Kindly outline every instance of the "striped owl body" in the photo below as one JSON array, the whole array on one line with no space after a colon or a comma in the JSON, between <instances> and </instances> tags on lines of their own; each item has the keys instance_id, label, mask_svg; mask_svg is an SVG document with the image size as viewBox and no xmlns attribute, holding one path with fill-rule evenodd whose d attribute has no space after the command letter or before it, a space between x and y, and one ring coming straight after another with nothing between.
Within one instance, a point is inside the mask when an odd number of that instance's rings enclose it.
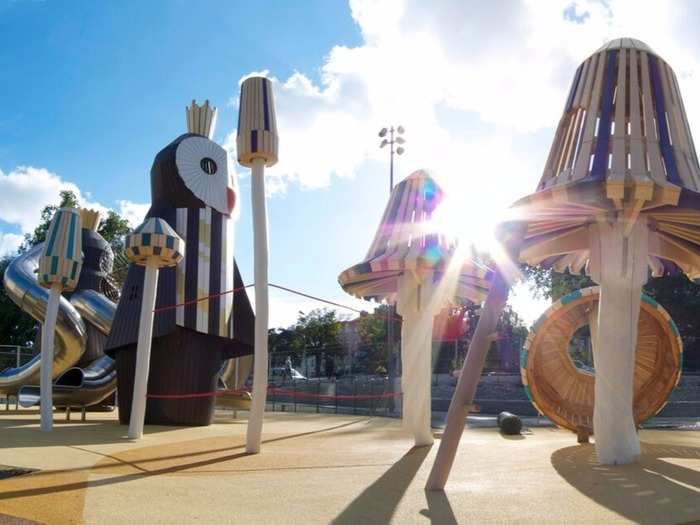
<instances>
[{"instance_id":1,"label":"striped owl body","mask_svg":"<svg viewBox=\"0 0 700 525\"><path fill-rule=\"evenodd\" d=\"M146 217L161 217L185 242L185 256L176 266L159 270L154 319L148 393L201 392L215 387L223 360L253 353L254 315L245 291L230 292L243 285L233 257L234 210L236 199L233 177L228 174L227 155L223 149L204 136L188 133L177 138L156 155L151 172L152 205ZM106 347L106 353L117 358L120 420L128 422L145 268L131 263ZM172 400L148 399L146 423L198 425L209 423L214 398L203 398L199 400Z\"/></svg>"}]
</instances>

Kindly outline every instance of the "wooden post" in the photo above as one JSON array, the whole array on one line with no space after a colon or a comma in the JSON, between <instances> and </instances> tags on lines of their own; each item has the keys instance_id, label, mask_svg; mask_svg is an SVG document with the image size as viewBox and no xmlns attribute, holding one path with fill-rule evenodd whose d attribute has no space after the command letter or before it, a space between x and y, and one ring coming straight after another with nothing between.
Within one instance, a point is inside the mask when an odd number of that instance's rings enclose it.
<instances>
[{"instance_id":1,"label":"wooden post","mask_svg":"<svg viewBox=\"0 0 700 525\"><path fill-rule=\"evenodd\" d=\"M497 272L484 305L464 363L460 377L448 411L445 428L434 464L431 470L426 487L427 490L444 490L458 447L461 438L469 408L472 404L488 351L494 339L498 320L507 300L509 288L499 271Z\"/></svg>"}]
</instances>

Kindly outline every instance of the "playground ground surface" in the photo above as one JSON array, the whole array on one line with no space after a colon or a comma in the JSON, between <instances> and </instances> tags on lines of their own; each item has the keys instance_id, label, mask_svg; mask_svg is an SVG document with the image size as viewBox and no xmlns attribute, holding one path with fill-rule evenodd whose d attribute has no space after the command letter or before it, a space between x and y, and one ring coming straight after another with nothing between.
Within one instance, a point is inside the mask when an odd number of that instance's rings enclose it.
<instances>
[{"instance_id":1,"label":"playground ground surface","mask_svg":"<svg viewBox=\"0 0 700 525\"><path fill-rule=\"evenodd\" d=\"M675 430L641 430L644 455L637 464L610 468L596 465L593 445L578 445L573 434L550 427L534 427L517 437L501 436L495 428L466 428L446 492L426 493L423 488L438 446L413 448L397 419L346 415L273 413L266 418L262 454L245 454L245 417L233 420L230 412L221 412L211 427L181 428L147 426L144 439L135 443L125 439L126 427L118 425L115 413L89 413L87 422L66 421L57 413L54 433L39 432L37 410L0 412L0 505L0 524L49 523L432 523L691 523L700 521L700 432ZM33 473L2 479L2 470L11 467L38 469Z\"/></svg>"}]
</instances>

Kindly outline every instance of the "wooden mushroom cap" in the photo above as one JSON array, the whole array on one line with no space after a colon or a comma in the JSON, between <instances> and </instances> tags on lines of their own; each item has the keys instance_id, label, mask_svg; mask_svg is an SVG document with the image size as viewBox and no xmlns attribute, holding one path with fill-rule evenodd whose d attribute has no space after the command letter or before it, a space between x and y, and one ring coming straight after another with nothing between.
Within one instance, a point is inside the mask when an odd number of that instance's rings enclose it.
<instances>
[{"instance_id":1,"label":"wooden mushroom cap","mask_svg":"<svg viewBox=\"0 0 700 525\"><path fill-rule=\"evenodd\" d=\"M154 260L159 268L174 266L183 259L185 243L164 219L152 217L147 219L126 238L125 247L125 252L131 263L144 266Z\"/></svg>"},{"instance_id":2,"label":"wooden mushroom cap","mask_svg":"<svg viewBox=\"0 0 700 525\"><path fill-rule=\"evenodd\" d=\"M458 271L458 276L454 296L465 298L475 302L482 302L488 292L493 271L478 261L465 258L458 269L451 267L451 262L457 251L457 241L429 228L433 213L443 198L443 191L431 176L423 170L418 170L397 184L393 189L373 242L364 260L342 272L338 278L339 283L347 293L360 298L391 301L398 288L399 276L409 270L419 274L429 272L438 277L449 271Z\"/></svg>"},{"instance_id":3,"label":"wooden mushroom cap","mask_svg":"<svg viewBox=\"0 0 700 525\"><path fill-rule=\"evenodd\" d=\"M50 288L55 284L61 284L64 290L69 291L74 289L78 282L82 265L83 255L81 249L81 222L79 210L72 208L60 208L55 214L49 226L42 254L39 260L38 280L43 287Z\"/></svg>"},{"instance_id":4,"label":"wooden mushroom cap","mask_svg":"<svg viewBox=\"0 0 700 525\"><path fill-rule=\"evenodd\" d=\"M237 144L238 162L244 166L250 167L256 159L262 159L267 167L274 165L278 159L278 138L272 84L269 79L262 77L251 77L242 82L239 109Z\"/></svg>"}]
</instances>

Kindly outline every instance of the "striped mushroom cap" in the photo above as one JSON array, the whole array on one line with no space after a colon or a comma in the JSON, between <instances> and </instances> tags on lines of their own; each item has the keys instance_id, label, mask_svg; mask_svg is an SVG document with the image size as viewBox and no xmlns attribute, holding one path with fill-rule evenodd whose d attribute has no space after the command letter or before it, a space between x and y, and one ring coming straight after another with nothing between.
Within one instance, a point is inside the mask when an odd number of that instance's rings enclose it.
<instances>
[{"instance_id":1,"label":"striped mushroom cap","mask_svg":"<svg viewBox=\"0 0 700 525\"><path fill-rule=\"evenodd\" d=\"M171 267L176 265L182 260L185 248L185 243L163 218L150 217L137 228L126 238L125 251L128 258L132 263L144 266L150 261L155 260L158 267Z\"/></svg>"},{"instance_id":2,"label":"striped mushroom cap","mask_svg":"<svg viewBox=\"0 0 700 525\"><path fill-rule=\"evenodd\" d=\"M278 136L271 80L261 77L252 77L245 80L241 87L238 124L237 147L238 161L242 166L250 167L256 159L263 159L266 166L271 166L277 163L278 157Z\"/></svg>"},{"instance_id":3,"label":"striped mushroom cap","mask_svg":"<svg viewBox=\"0 0 700 525\"><path fill-rule=\"evenodd\" d=\"M576 71L542 176L536 192L516 202L513 207L513 220L522 222L526 227L520 260L531 265L540 265L574 273L586 273L589 257L589 226L602 217L623 219L629 232L639 217L646 217L649 228L649 267L655 277L682 271L692 279L700 277L700 167L676 76L670 66L644 43L630 38L612 40L585 60Z\"/></svg>"},{"instance_id":4,"label":"striped mushroom cap","mask_svg":"<svg viewBox=\"0 0 700 525\"><path fill-rule=\"evenodd\" d=\"M39 281L42 286L49 288L53 285L59 283L68 291L73 290L77 285L82 267L81 236L81 223L79 211L73 208L60 208L55 214L49 226L43 252L39 260Z\"/></svg>"},{"instance_id":5,"label":"striped mushroom cap","mask_svg":"<svg viewBox=\"0 0 700 525\"><path fill-rule=\"evenodd\" d=\"M349 268L339 275L339 283L347 293L361 298L392 301L397 291L399 278L405 271L430 272L438 278L445 273L457 247L457 241L431 229L430 224L433 213L443 199L444 193L432 177L420 169L395 186L372 244L364 261ZM484 299L488 291L493 271L475 260L465 259L461 265L454 295L478 302Z\"/></svg>"}]
</instances>

